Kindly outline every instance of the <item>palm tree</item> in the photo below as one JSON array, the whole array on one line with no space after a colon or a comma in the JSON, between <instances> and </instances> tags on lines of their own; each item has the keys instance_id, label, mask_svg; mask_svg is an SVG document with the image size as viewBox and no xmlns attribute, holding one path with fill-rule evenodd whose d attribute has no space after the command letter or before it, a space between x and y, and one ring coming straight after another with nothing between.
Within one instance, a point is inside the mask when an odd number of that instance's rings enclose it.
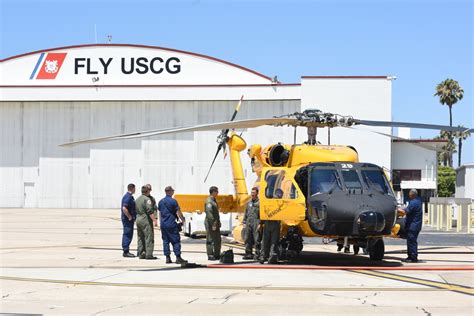
<instances>
[{"instance_id":1,"label":"palm tree","mask_svg":"<svg viewBox=\"0 0 474 316\"><path fill-rule=\"evenodd\" d=\"M435 139L447 140L448 142L442 147L440 152L438 154L438 164L441 164L441 161L443 166L447 166L452 167L453 163L452 155L456 152L456 146L453 140L453 138L450 132L445 131L441 131L439 136L435 137Z\"/></svg>"},{"instance_id":2,"label":"palm tree","mask_svg":"<svg viewBox=\"0 0 474 316\"><path fill-rule=\"evenodd\" d=\"M450 122L450 126L452 126L452 106L456 103L463 98L464 91L457 81L452 79L448 78L436 86L436 92L433 96L439 96L440 103L449 107Z\"/></svg>"},{"instance_id":3,"label":"palm tree","mask_svg":"<svg viewBox=\"0 0 474 316\"><path fill-rule=\"evenodd\" d=\"M458 167L462 166L461 165L461 159L462 145L462 141L467 139L471 134L469 130L467 128L466 130L462 132L458 132L454 133L454 137L458 139ZM458 127L463 127L465 126L458 125Z\"/></svg>"}]
</instances>

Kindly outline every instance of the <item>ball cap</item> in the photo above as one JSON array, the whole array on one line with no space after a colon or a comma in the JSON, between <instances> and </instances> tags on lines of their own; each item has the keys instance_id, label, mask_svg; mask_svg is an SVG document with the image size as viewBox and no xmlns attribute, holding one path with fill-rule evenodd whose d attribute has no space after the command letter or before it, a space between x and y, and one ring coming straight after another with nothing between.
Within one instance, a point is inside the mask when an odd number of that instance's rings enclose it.
<instances>
[{"instance_id":1,"label":"ball cap","mask_svg":"<svg viewBox=\"0 0 474 316\"><path fill-rule=\"evenodd\" d=\"M172 186L167 186L166 188L165 186L165 191L168 191L166 192L171 191L175 191Z\"/></svg>"}]
</instances>

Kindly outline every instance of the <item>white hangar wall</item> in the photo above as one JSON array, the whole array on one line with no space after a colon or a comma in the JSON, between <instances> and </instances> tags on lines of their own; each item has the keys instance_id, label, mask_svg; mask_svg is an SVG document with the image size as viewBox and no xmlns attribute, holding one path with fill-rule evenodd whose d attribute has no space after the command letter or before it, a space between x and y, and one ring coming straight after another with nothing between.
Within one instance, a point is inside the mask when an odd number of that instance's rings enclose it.
<instances>
[{"instance_id":1,"label":"white hangar wall","mask_svg":"<svg viewBox=\"0 0 474 316\"><path fill-rule=\"evenodd\" d=\"M339 77L327 77L309 76L302 77L301 90L301 100L302 110L310 108L316 108L326 112L352 116L359 119L392 121L391 106L391 91L392 81L391 77L381 76ZM370 132L375 131L391 135L391 127L364 127L360 126L352 129L344 128L332 128L330 137L333 144L353 145L358 151L360 161L373 163L391 170L391 138ZM328 134L327 129L321 129L318 133L318 138L323 144L327 144Z\"/></svg>"},{"instance_id":2,"label":"white hangar wall","mask_svg":"<svg viewBox=\"0 0 474 316\"><path fill-rule=\"evenodd\" d=\"M237 119L268 117L290 113L311 107L366 119L391 120L391 82L387 77L359 78L304 77L301 83L291 84L274 83L267 77L249 69L207 56L165 48L118 44L114 45L91 45L67 47L35 52L0 60L0 72L15 75L0 78L0 207L117 208L126 185L131 182L140 185L150 182L154 187L154 195L160 196L165 185L174 185L178 193L206 193L209 185L218 185L223 193L233 193L229 160L218 159L206 184L203 180L216 150L216 132L187 133L142 139L79 146L72 149L57 147L61 143L76 140L135 131L223 121L230 118L241 95L245 96ZM332 133L332 143L351 144L357 148L362 160L372 162L386 167L390 166L390 139L366 132L361 138L336 128ZM245 131L243 135L248 144L257 143L264 145L279 142L293 143L293 128L261 127ZM150 69L150 61L168 60L174 58L179 58L180 72L154 73ZM139 58L148 60L148 72L124 74L121 68L121 60L131 62L132 57L136 63ZM255 180L250 168L250 162L245 152L241 155L249 189ZM298 138L300 142L306 140L305 129L299 129ZM325 133L320 131L319 138L325 144ZM56 60L56 68L50 62ZM109 63L105 72L104 63Z\"/></svg>"},{"instance_id":3,"label":"white hangar wall","mask_svg":"<svg viewBox=\"0 0 474 316\"><path fill-rule=\"evenodd\" d=\"M229 158L224 161L219 157L206 184L202 183L216 149L216 137L219 132L186 133L156 137L142 140L117 141L101 144L79 146L71 149L57 146L62 143L72 140L143 130L155 129L228 120L236 105L235 101L164 101L108 102L2 102L0 109L1 152L0 157L0 207L15 207L102 208L117 207L126 185L131 182L138 184L151 183L155 188L155 195L161 195L163 187L170 184L179 192L205 193L212 183L221 187L221 192L232 192ZM245 101L239 114L239 119L297 112L300 106L300 100L272 100L268 101ZM246 131L243 135L249 143L259 142L265 144L277 141L291 141L285 128L275 131L262 132L265 128ZM246 174L250 177L249 185L251 185L250 164L246 155L242 155Z\"/></svg>"}]
</instances>

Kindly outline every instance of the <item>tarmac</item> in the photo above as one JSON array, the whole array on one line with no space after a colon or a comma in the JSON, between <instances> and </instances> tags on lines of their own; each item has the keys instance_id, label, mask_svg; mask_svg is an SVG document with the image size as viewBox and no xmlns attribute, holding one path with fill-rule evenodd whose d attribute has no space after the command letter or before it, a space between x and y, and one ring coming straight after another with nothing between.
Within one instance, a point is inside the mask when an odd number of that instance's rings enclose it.
<instances>
[{"instance_id":1,"label":"tarmac","mask_svg":"<svg viewBox=\"0 0 474 316\"><path fill-rule=\"evenodd\" d=\"M7 314L83 315L144 314L233 315L237 314L266 315L310 314L329 315L474 315L474 254L473 235L461 234L440 234L427 230L419 246L421 263L405 265L399 261L406 256L404 242L387 240L385 259L381 262L374 262L364 255L337 253L335 244L322 244L319 239L307 239L301 256L295 260L274 265L262 265L253 261L242 261L243 248L226 239L222 250L233 248L236 264L227 265L206 261L205 240L182 237L183 258L200 266L193 268L184 268L176 264L164 264L160 230L155 230L155 253L160 259L151 261L122 257L121 244L122 229L119 210L87 209L0 209L1 296L0 313ZM136 249L136 236L133 237L132 252ZM452 245L452 239L458 237L461 243ZM436 240L437 244L428 241Z\"/></svg>"}]
</instances>

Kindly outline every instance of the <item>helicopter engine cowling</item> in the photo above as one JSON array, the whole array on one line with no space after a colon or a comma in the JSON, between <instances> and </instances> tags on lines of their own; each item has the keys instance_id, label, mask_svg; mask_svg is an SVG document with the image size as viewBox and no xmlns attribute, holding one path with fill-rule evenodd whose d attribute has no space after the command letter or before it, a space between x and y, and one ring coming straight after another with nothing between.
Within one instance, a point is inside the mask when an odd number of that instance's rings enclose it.
<instances>
[{"instance_id":1,"label":"helicopter engine cowling","mask_svg":"<svg viewBox=\"0 0 474 316\"><path fill-rule=\"evenodd\" d=\"M279 143L274 145L273 145L269 151L268 156L268 161L271 166L278 167L286 165L288 161L290 152L285 146Z\"/></svg>"}]
</instances>

